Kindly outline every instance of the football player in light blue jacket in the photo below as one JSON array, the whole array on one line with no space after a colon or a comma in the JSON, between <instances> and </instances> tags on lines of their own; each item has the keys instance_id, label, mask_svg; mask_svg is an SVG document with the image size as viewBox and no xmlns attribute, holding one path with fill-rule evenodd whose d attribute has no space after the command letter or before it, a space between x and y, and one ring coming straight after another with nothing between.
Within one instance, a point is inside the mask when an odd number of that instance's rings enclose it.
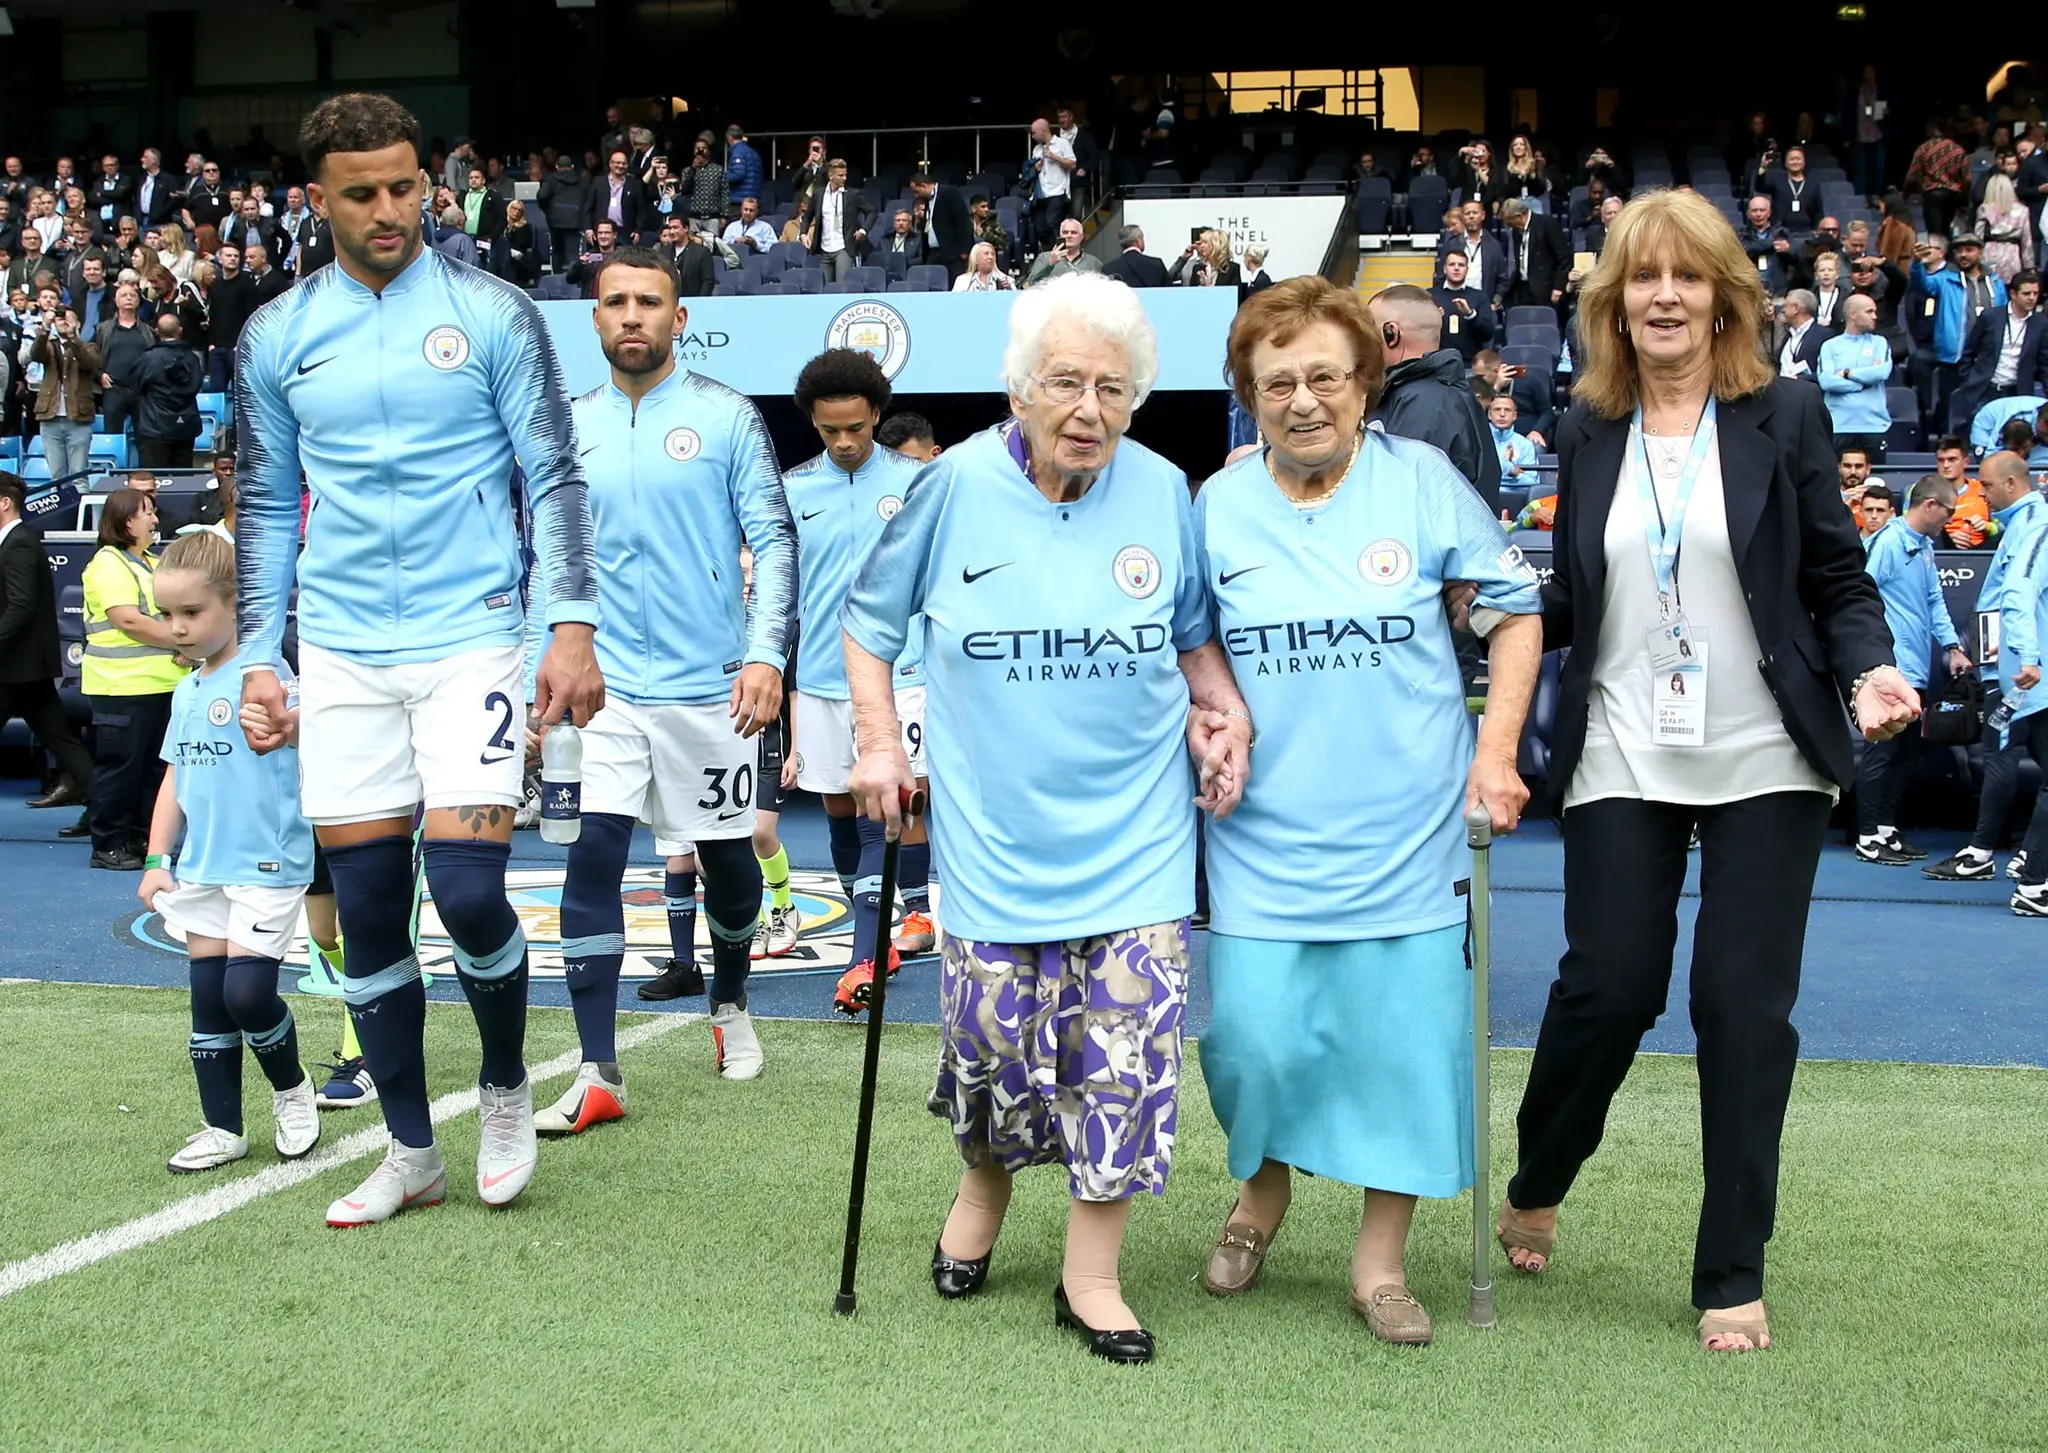
<instances>
[{"instance_id":1,"label":"football player in light blue jacket","mask_svg":"<svg viewBox=\"0 0 2048 1453\"><path fill-rule=\"evenodd\" d=\"M597 543L599 605L607 624L597 646L608 698L584 735L581 834L570 849L560 911L568 986L584 1061L568 1091L537 1119L541 1133L573 1134L625 1113L625 1088L616 1062L615 1025L625 926L620 891L636 820L649 821L665 857L694 853L704 879L714 965L710 994L718 1068L727 1080L753 1079L764 1062L744 992L761 901L762 871L752 852L760 735L779 715L797 591L797 541L767 429L753 403L724 385L677 366L672 341L688 324L673 268L651 248L613 252L597 279L594 323L611 370L608 381L573 404ZM644 997L674 997L692 970L686 945ZM743 539L754 556L754 599L747 607L740 564ZM544 554L536 561L536 598L548 593L554 564ZM531 663L539 663L539 627L530 621ZM670 897L695 895L694 881Z\"/></svg>"},{"instance_id":2,"label":"football player in light blue jacket","mask_svg":"<svg viewBox=\"0 0 2048 1453\"><path fill-rule=\"evenodd\" d=\"M319 104L303 122L299 142L314 197L332 220L337 260L257 311L239 337L236 370L239 620L243 700L273 725L285 719L279 643L297 561L304 810L328 855L345 942L345 993L392 1136L391 1152L362 1185L329 1206L329 1225L365 1225L444 1198L445 1168L431 1126L423 1049L425 996L405 913L414 882L412 821L423 805L425 875L482 1038L478 1195L487 1205L506 1205L529 1184L537 1157L531 1091L523 1060L527 951L504 885L515 807L521 800L521 566L512 499L512 466L519 464L553 594L537 604L554 636L537 674L542 717L586 722L604 702L592 640L598 620L588 504L562 374L536 307L516 287L422 246L419 122L389 97L348 92ZM312 495L303 555L296 550L302 472ZM282 739L251 727L249 745L263 753Z\"/></svg>"}]
</instances>

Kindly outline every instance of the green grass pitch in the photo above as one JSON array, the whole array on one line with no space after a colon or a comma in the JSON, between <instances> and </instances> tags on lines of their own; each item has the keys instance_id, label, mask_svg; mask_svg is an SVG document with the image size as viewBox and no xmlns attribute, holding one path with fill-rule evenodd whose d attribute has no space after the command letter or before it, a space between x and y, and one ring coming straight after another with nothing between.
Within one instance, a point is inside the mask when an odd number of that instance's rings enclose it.
<instances>
[{"instance_id":1,"label":"green grass pitch","mask_svg":"<svg viewBox=\"0 0 2048 1453\"><path fill-rule=\"evenodd\" d=\"M925 1268L959 1168L944 1126L924 1110L937 1034L921 1026L887 1031L857 1319L833 1317L862 1032L847 1024L765 1022L766 1077L736 1086L715 1077L707 1026L691 1024L627 1056L632 1118L545 1150L534 1188L506 1212L475 1201L473 1116L443 1126L451 1200L376 1229L329 1231L320 1213L370 1167L363 1159L170 1238L0 1299L0 1448L520 1449L1494 1449L2021 1449L2048 1445L2038 1254L2048 1183L2048 1073L1881 1064L1805 1064L1794 1095L1769 1291L1776 1348L1735 1359L1695 1350L1686 1278L1698 1194L1696 1088L1686 1059L1644 1058L1618 1101L1606 1142L1566 1208L1556 1264L1537 1282L1494 1259L1502 1327L1489 1335L1463 1326L1470 1203L1424 1202L1410 1247L1410 1284L1437 1319L1436 1345L1408 1351L1376 1345L1344 1303L1357 1194L1304 1180L1258 1291L1226 1303L1205 1297L1194 1277L1233 1194L1191 1048L1172 1192L1138 1206L1123 1261L1127 1296L1160 1339L1153 1367L1104 1366L1050 1322L1065 1187L1050 1169L1023 1178L984 1295L957 1305L933 1297ZM0 989L0 1265L274 1165L264 1083L248 1068L250 1159L213 1176L170 1178L161 1162L197 1124L181 993L22 984ZM476 1049L466 1009L432 1005L428 1049L437 1093L471 1083ZM1495 1186L1504 1184L1525 1054L1495 1054ZM574 1047L566 1012L535 1010L528 1057L535 1063ZM295 999L309 1058L333 1041L336 1002ZM374 1122L368 1110L324 1116L329 1140Z\"/></svg>"}]
</instances>

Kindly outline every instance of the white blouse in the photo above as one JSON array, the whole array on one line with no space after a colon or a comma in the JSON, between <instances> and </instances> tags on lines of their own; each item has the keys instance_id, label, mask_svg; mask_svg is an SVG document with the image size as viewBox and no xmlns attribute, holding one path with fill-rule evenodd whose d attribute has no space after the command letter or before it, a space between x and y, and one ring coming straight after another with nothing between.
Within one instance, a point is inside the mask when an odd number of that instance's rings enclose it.
<instances>
[{"instance_id":1,"label":"white blouse","mask_svg":"<svg viewBox=\"0 0 2048 1453\"><path fill-rule=\"evenodd\" d=\"M1640 450L1628 451L1606 524L1603 623L1593 671L1586 744L1565 796L1566 808L1614 797L1707 806L1783 791L1817 791L1838 798L1839 790L1811 767L1792 741L1758 665L1762 654L1746 605L1729 541L1718 437L1709 448L1685 517L1676 581L1680 604L1697 637L1705 638L1707 701L1705 743L1694 748L1655 745L1647 632L1658 623L1655 582L1649 559L1639 494ZM1676 477L1656 479L1657 496L1668 518L1679 482Z\"/></svg>"}]
</instances>

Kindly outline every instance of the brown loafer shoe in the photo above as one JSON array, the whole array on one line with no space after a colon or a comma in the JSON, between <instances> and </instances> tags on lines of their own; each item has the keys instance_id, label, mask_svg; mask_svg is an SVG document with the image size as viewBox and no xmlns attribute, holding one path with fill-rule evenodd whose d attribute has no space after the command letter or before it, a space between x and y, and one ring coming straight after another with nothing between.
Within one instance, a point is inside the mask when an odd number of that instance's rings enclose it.
<instances>
[{"instance_id":1,"label":"brown loafer shoe","mask_svg":"<svg viewBox=\"0 0 2048 1453\"><path fill-rule=\"evenodd\" d=\"M1380 1340L1399 1345L1426 1345L1431 1341L1433 1329L1430 1317L1418 1301L1400 1283L1386 1283L1374 1289L1362 1299L1353 1288L1349 1299L1352 1310L1365 1320L1371 1333Z\"/></svg>"},{"instance_id":2,"label":"brown loafer shoe","mask_svg":"<svg viewBox=\"0 0 2048 1453\"><path fill-rule=\"evenodd\" d=\"M1216 1296L1233 1296L1250 1290L1260 1275L1273 1239L1248 1223L1228 1221L1210 1251L1202 1276L1203 1289Z\"/></svg>"}]
</instances>

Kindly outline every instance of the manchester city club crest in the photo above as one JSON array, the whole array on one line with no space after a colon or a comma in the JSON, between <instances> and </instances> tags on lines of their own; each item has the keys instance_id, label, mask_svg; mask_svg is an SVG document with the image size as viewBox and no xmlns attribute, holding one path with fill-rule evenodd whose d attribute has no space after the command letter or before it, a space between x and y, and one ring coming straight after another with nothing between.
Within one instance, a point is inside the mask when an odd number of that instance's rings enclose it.
<instances>
[{"instance_id":1,"label":"manchester city club crest","mask_svg":"<svg viewBox=\"0 0 2048 1453\"><path fill-rule=\"evenodd\" d=\"M695 430L687 428L679 428L669 432L664 440L664 452L672 459L678 462L686 462L696 457L701 450L701 438Z\"/></svg>"},{"instance_id":2,"label":"manchester city club crest","mask_svg":"<svg viewBox=\"0 0 2048 1453\"><path fill-rule=\"evenodd\" d=\"M1114 558L1112 569L1114 581L1124 593L1135 599L1146 599L1155 593L1159 586L1162 572L1156 554L1140 544L1124 547Z\"/></svg>"},{"instance_id":3,"label":"manchester city club crest","mask_svg":"<svg viewBox=\"0 0 2048 1453\"><path fill-rule=\"evenodd\" d=\"M226 698L217 698L209 704L207 715L209 723L216 727L226 726L234 717L234 708Z\"/></svg>"},{"instance_id":4,"label":"manchester city club crest","mask_svg":"<svg viewBox=\"0 0 2048 1453\"><path fill-rule=\"evenodd\" d=\"M425 339L424 350L427 361L433 366L444 371L451 371L462 366L470 357L470 343L465 333L455 326L446 325L433 329Z\"/></svg>"},{"instance_id":5,"label":"manchester city club crest","mask_svg":"<svg viewBox=\"0 0 2048 1453\"><path fill-rule=\"evenodd\" d=\"M1390 586L1404 582L1412 572L1412 556L1406 545L1397 539L1387 538L1375 542L1367 547L1359 558L1358 567L1362 576L1374 584Z\"/></svg>"},{"instance_id":6,"label":"manchester city club crest","mask_svg":"<svg viewBox=\"0 0 2048 1453\"><path fill-rule=\"evenodd\" d=\"M889 495L878 500L876 508L878 516L885 521L894 517L901 509L903 502L899 496Z\"/></svg>"},{"instance_id":7,"label":"manchester city club crest","mask_svg":"<svg viewBox=\"0 0 2048 1453\"><path fill-rule=\"evenodd\" d=\"M879 299L863 299L849 305L834 316L828 325L825 342L828 349L846 348L865 352L875 359L885 378L893 380L907 362L910 349L910 334L907 322L895 307Z\"/></svg>"},{"instance_id":8,"label":"manchester city club crest","mask_svg":"<svg viewBox=\"0 0 2048 1453\"><path fill-rule=\"evenodd\" d=\"M852 917L848 902L836 876L824 872L792 871L791 890L802 921L797 948L789 955L755 961L751 971L756 975L842 969L851 962ZM511 869L507 875L507 895L527 936L531 975L541 979L562 979L560 908L564 873L562 868ZM652 978L671 955L661 868L637 868L627 871L620 891L624 913L626 954L622 972L626 979ZM419 957L423 968L436 975L455 973L452 946L429 893L421 903L419 923ZM186 947L159 914L140 913L131 923L132 937L149 946L183 956ZM696 938L699 962L708 964L711 947L709 920L699 904ZM296 934L283 960L288 967L303 970L308 962L304 932Z\"/></svg>"}]
</instances>

